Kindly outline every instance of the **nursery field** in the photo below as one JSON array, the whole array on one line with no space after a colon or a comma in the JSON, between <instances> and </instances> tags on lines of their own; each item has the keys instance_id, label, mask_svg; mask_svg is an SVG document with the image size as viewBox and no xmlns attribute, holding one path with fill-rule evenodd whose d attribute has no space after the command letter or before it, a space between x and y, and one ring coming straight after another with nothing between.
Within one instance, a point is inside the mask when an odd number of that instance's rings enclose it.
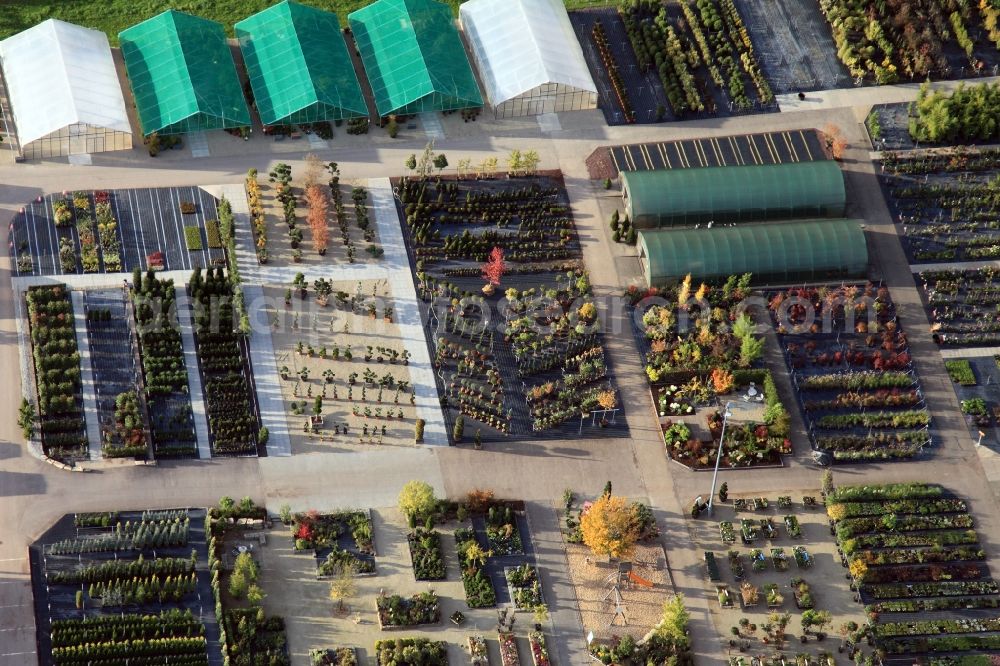
<instances>
[{"instance_id":1,"label":"nursery field","mask_svg":"<svg viewBox=\"0 0 1000 666\"><path fill-rule=\"evenodd\" d=\"M815 496L732 497L727 495L724 502L717 500L712 518L695 520L694 527L698 549L702 549L703 569L712 620L721 638L727 640L731 651L760 655L764 664L779 664L782 650L795 651L798 665L826 664L825 656L844 647L849 633L858 632L865 624L864 610L850 603L853 594L845 577L823 510L822 498ZM835 630L842 636L837 643L828 636ZM850 636L853 644L861 643L860 634Z\"/></svg>"},{"instance_id":2,"label":"nursery field","mask_svg":"<svg viewBox=\"0 0 1000 666\"><path fill-rule=\"evenodd\" d=\"M40 662L44 666L79 663L95 658L112 659L142 655L184 665L221 665L218 625L198 619L212 594L204 510L179 509L159 511L67 514L29 548Z\"/></svg>"},{"instance_id":3,"label":"nursery field","mask_svg":"<svg viewBox=\"0 0 1000 666\"><path fill-rule=\"evenodd\" d=\"M922 271L918 276L921 294L931 322L931 332L936 343L943 348L966 347L993 347L1000 344L1000 323L995 319L1000 305L1000 269L988 266L983 268Z\"/></svg>"},{"instance_id":4,"label":"nursery field","mask_svg":"<svg viewBox=\"0 0 1000 666\"><path fill-rule=\"evenodd\" d=\"M618 10L605 9L574 12L571 17L591 70L599 84L601 107L609 124L616 125L776 110L773 93L758 63L753 43L733 0L710 0L697 4L663 2L659 0L626 0Z\"/></svg>"},{"instance_id":5,"label":"nursery field","mask_svg":"<svg viewBox=\"0 0 1000 666\"><path fill-rule=\"evenodd\" d=\"M933 442L930 418L908 349L906 333L901 330L888 289L869 285L845 285L815 288L792 289L768 294L768 305L805 418L813 448L837 462L858 462L912 458L921 454Z\"/></svg>"},{"instance_id":6,"label":"nursery field","mask_svg":"<svg viewBox=\"0 0 1000 666\"><path fill-rule=\"evenodd\" d=\"M560 174L548 174L499 179L404 179L398 182L398 207L419 298L429 305L423 309L439 391L446 401L446 417L453 442L548 438L623 436L627 433L611 368L603 348L602 329Z\"/></svg>"},{"instance_id":7,"label":"nursery field","mask_svg":"<svg viewBox=\"0 0 1000 666\"><path fill-rule=\"evenodd\" d=\"M992 73L995 65L1000 64L1000 30L997 26L1000 15L1000 7L993 3L942 2L935 0L893 0L873 6L858 0L820 0L819 5L831 27L836 53L853 78L861 78L880 84L927 79L960 78Z\"/></svg>"},{"instance_id":8,"label":"nursery field","mask_svg":"<svg viewBox=\"0 0 1000 666\"><path fill-rule=\"evenodd\" d=\"M290 292L273 286L265 288L265 296L273 303L281 303L284 292L285 307L278 306L268 315L280 324L271 333L281 379L281 387L294 453L317 452L338 444L412 445L414 441L415 411L413 404L413 389L408 368L410 353L394 319L391 293L384 281L332 282L316 280L312 285L290 287Z\"/></svg>"},{"instance_id":9,"label":"nursery field","mask_svg":"<svg viewBox=\"0 0 1000 666\"><path fill-rule=\"evenodd\" d=\"M937 484L905 484L839 487L827 496L827 512L836 533L839 550L872 623L869 630L876 647L885 653L888 663L912 663L917 659L933 659L946 653L957 659L964 654L996 654L1000 648L997 613L1000 589L992 578L967 502Z\"/></svg>"},{"instance_id":10,"label":"nursery field","mask_svg":"<svg viewBox=\"0 0 1000 666\"><path fill-rule=\"evenodd\" d=\"M902 226L903 243L910 262L916 264L990 260L1000 257L1000 223L997 212L1000 207L1000 168L996 165L1000 150L964 148L939 155L884 152L880 179L893 219Z\"/></svg>"}]
</instances>

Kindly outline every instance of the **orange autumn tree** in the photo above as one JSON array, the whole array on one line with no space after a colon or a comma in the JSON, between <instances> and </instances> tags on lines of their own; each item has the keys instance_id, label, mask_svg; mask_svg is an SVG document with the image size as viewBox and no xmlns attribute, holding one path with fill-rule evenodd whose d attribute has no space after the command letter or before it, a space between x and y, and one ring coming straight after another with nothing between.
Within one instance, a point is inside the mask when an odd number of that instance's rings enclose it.
<instances>
[{"instance_id":1,"label":"orange autumn tree","mask_svg":"<svg viewBox=\"0 0 1000 666\"><path fill-rule=\"evenodd\" d=\"M318 184L312 183L306 189L306 198L308 206L307 220L311 231L313 248L321 255L325 254L328 245L329 233L327 224L328 210L328 200L326 194Z\"/></svg>"},{"instance_id":2,"label":"orange autumn tree","mask_svg":"<svg viewBox=\"0 0 1000 666\"><path fill-rule=\"evenodd\" d=\"M639 537L639 522L635 506L629 503L622 497L604 494L591 505L581 517L581 526L583 542L597 555L605 555L616 559L628 557L632 552Z\"/></svg>"}]
</instances>

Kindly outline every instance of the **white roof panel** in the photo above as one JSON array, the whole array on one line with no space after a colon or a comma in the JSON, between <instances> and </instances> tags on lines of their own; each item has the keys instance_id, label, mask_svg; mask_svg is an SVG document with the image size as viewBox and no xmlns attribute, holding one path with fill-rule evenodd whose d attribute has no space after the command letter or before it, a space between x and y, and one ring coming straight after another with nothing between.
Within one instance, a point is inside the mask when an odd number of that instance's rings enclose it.
<instances>
[{"instance_id":1,"label":"white roof panel","mask_svg":"<svg viewBox=\"0 0 1000 666\"><path fill-rule=\"evenodd\" d=\"M470 0L460 5L460 17L479 66L480 73L492 105L498 105L546 83L556 83L591 92L597 91L562 0Z\"/></svg>"},{"instance_id":2,"label":"white roof panel","mask_svg":"<svg viewBox=\"0 0 1000 666\"><path fill-rule=\"evenodd\" d=\"M131 132L125 105L107 37L104 33L54 19L50 19L0 42L0 61L20 142L22 146L73 124L81 123L123 132Z\"/></svg>"}]
</instances>

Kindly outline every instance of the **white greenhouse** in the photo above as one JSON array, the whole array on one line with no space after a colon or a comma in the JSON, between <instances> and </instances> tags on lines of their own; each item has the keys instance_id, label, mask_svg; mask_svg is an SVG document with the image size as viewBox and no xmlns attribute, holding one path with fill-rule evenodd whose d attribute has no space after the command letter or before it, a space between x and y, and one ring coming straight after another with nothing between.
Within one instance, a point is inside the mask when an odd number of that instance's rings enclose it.
<instances>
[{"instance_id":1,"label":"white greenhouse","mask_svg":"<svg viewBox=\"0 0 1000 666\"><path fill-rule=\"evenodd\" d=\"M132 148L132 135L122 91L107 37L104 33L54 19L50 19L0 42L0 62L21 155L27 158L41 158L128 149Z\"/></svg>"},{"instance_id":2,"label":"white greenhouse","mask_svg":"<svg viewBox=\"0 0 1000 666\"><path fill-rule=\"evenodd\" d=\"M460 6L460 18L490 102L498 118L597 108L597 91L562 0L469 0Z\"/></svg>"}]
</instances>

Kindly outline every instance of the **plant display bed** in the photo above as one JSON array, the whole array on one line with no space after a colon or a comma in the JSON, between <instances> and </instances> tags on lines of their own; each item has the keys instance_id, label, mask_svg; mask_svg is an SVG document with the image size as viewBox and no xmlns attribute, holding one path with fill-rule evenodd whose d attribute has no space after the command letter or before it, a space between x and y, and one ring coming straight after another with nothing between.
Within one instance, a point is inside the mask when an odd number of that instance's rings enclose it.
<instances>
[{"instance_id":1,"label":"plant display bed","mask_svg":"<svg viewBox=\"0 0 1000 666\"><path fill-rule=\"evenodd\" d=\"M463 179L405 178L395 183L399 189L398 207L420 298L436 305L424 314L434 331L431 354L453 440L463 443L478 431L478 440L621 436L628 430L617 410L619 406L588 276L581 263L581 251L560 173L500 179Z\"/></svg>"},{"instance_id":2,"label":"plant display bed","mask_svg":"<svg viewBox=\"0 0 1000 666\"><path fill-rule=\"evenodd\" d=\"M232 296L232 284L221 268L203 273L196 269L188 286L194 309L195 340L203 386L213 455L255 455L259 453L258 441L259 423L245 337L238 332Z\"/></svg>"},{"instance_id":3,"label":"plant display bed","mask_svg":"<svg viewBox=\"0 0 1000 666\"><path fill-rule=\"evenodd\" d=\"M881 84L930 78L959 78L983 73L999 62L1000 34L997 24L1000 17L1000 8L988 3L980 5L927 2L914 3L893 2L873 8L853 0L821 0L819 5L831 27L838 56L854 78L862 78Z\"/></svg>"},{"instance_id":4,"label":"plant display bed","mask_svg":"<svg viewBox=\"0 0 1000 666\"><path fill-rule=\"evenodd\" d=\"M965 501L954 497L940 485L915 483L840 487L827 497L827 511L835 526L839 548L869 614L875 620L872 627L875 644L892 658L898 654L910 659L942 653L993 652L1000 648L994 634L1000 626L994 610L997 606L998 587L991 577ZM919 620L900 614L933 612L933 620L924 613Z\"/></svg>"},{"instance_id":5,"label":"plant display bed","mask_svg":"<svg viewBox=\"0 0 1000 666\"><path fill-rule=\"evenodd\" d=\"M439 599L431 590L406 598L399 595L380 596L376 601L380 628L384 630L402 628L440 623L441 611Z\"/></svg>"},{"instance_id":6,"label":"plant display bed","mask_svg":"<svg viewBox=\"0 0 1000 666\"><path fill-rule=\"evenodd\" d=\"M945 154L883 152L880 180L894 221L902 225L904 248L911 263L940 263L960 261L981 261L1000 258L1000 223L995 212L1000 203L1000 190L995 183L1000 171L998 160L1000 149L957 148Z\"/></svg>"},{"instance_id":7,"label":"plant display bed","mask_svg":"<svg viewBox=\"0 0 1000 666\"><path fill-rule=\"evenodd\" d=\"M414 572L415 580L422 581L444 580L446 576L444 557L441 545L441 534L434 530L427 531L418 528L406 536Z\"/></svg>"},{"instance_id":8,"label":"plant display bed","mask_svg":"<svg viewBox=\"0 0 1000 666\"><path fill-rule=\"evenodd\" d=\"M520 661L519 654L515 637L513 633L509 632L498 632L498 639L500 646L501 662L502 666L520 666Z\"/></svg>"},{"instance_id":9,"label":"plant display bed","mask_svg":"<svg viewBox=\"0 0 1000 666\"><path fill-rule=\"evenodd\" d=\"M233 596L232 587L234 567L223 568L223 559L233 562L230 554L237 551L236 564L245 552L235 547L254 526L262 527L267 517L266 509L256 506L248 497L235 504L231 498L223 498L217 507L211 507L205 523L211 535L208 552L210 570L220 572L212 577L211 587L214 595L216 612L225 628L222 652L223 661L235 666L254 666L261 662L278 666L288 666L290 662L283 618L279 616L268 617L262 608L242 599Z\"/></svg>"},{"instance_id":10,"label":"plant display bed","mask_svg":"<svg viewBox=\"0 0 1000 666\"><path fill-rule=\"evenodd\" d=\"M543 602L540 580L537 569L529 564L525 564L518 567L505 568L504 572L511 598L517 611L532 611Z\"/></svg>"},{"instance_id":11,"label":"plant display bed","mask_svg":"<svg viewBox=\"0 0 1000 666\"><path fill-rule=\"evenodd\" d=\"M813 447L830 455L834 461L853 462L912 458L932 443L929 427L930 420L911 361L905 333L901 330L887 289L868 285L792 289L770 294L768 303L805 415Z\"/></svg>"},{"instance_id":12,"label":"plant display bed","mask_svg":"<svg viewBox=\"0 0 1000 666\"><path fill-rule=\"evenodd\" d=\"M310 651L311 664L314 666L358 666L358 660L355 648L345 647L325 649L318 649Z\"/></svg>"},{"instance_id":13,"label":"plant display bed","mask_svg":"<svg viewBox=\"0 0 1000 666\"><path fill-rule=\"evenodd\" d=\"M462 578L467 603L470 608L482 608L495 606L497 599L492 580L485 570L486 561L489 551L483 549L477 541L473 530L462 528L455 531L455 540L461 568Z\"/></svg>"},{"instance_id":14,"label":"plant display bed","mask_svg":"<svg viewBox=\"0 0 1000 666\"><path fill-rule=\"evenodd\" d=\"M100 427L103 457L128 457L145 458L150 450L149 433L144 393L137 390L141 375L137 366L139 357L137 339L132 328L134 320L130 315L125 294L120 290L85 292L84 299L88 336L94 380L96 387L97 415Z\"/></svg>"},{"instance_id":15,"label":"plant display bed","mask_svg":"<svg viewBox=\"0 0 1000 666\"><path fill-rule=\"evenodd\" d=\"M176 311L176 293L172 280L159 280L152 272L144 278L141 273L134 273L132 285L130 315L134 319L138 340L146 402L149 415L155 456L159 458L193 456L198 454L189 389L187 368Z\"/></svg>"},{"instance_id":16,"label":"plant display bed","mask_svg":"<svg viewBox=\"0 0 1000 666\"><path fill-rule=\"evenodd\" d=\"M218 627L205 625L198 618L200 605L211 593L203 510L180 510L67 514L30 547L35 594L40 664L75 664L89 661L132 658L142 654L152 661L194 666L208 664L207 645L219 641Z\"/></svg>"},{"instance_id":17,"label":"plant display bed","mask_svg":"<svg viewBox=\"0 0 1000 666\"><path fill-rule=\"evenodd\" d=\"M280 324L272 332L272 342L280 357L281 388L292 438L293 453L316 450L315 444L328 441L346 441L350 443L412 444L414 440L414 396L408 367L410 356L395 319L394 302L386 285L375 281L333 282L322 279L308 285L304 276L286 289L268 287L264 294L279 303L283 297L286 306L274 309L269 315Z\"/></svg>"},{"instance_id":18,"label":"plant display bed","mask_svg":"<svg viewBox=\"0 0 1000 666\"><path fill-rule=\"evenodd\" d=\"M729 420L721 464L731 467L781 464L780 455L791 452L788 413L780 399L770 370L759 366L765 340L753 334L754 324L750 316L742 313L741 301L751 294L749 286L751 275L741 276L732 276L719 288L697 286L688 275L678 286L645 290L630 288L626 292L637 343L643 354L646 373L654 403L663 423L665 450L676 461L695 469L714 467L723 421L721 406L730 401L751 404L749 416ZM695 430L700 420L711 438L700 437Z\"/></svg>"},{"instance_id":19,"label":"plant display bed","mask_svg":"<svg viewBox=\"0 0 1000 666\"><path fill-rule=\"evenodd\" d=\"M341 568L350 568L355 575L373 575L376 570L372 522L368 512L350 511L323 514L315 511L293 514L291 527L296 551L313 550L317 561L317 577L335 577Z\"/></svg>"},{"instance_id":20,"label":"plant display bed","mask_svg":"<svg viewBox=\"0 0 1000 666\"><path fill-rule=\"evenodd\" d=\"M489 658L488 649L485 637L477 634L467 637L467 646L470 656L470 661L472 666L489 666Z\"/></svg>"},{"instance_id":21,"label":"plant display bed","mask_svg":"<svg viewBox=\"0 0 1000 666\"><path fill-rule=\"evenodd\" d=\"M375 647L376 657L378 666L448 666L447 645L446 641L435 641L425 638L401 638L399 639L386 639L375 641Z\"/></svg>"},{"instance_id":22,"label":"plant display bed","mask_svg":"<svg viewBox=\"0 0 1000 666\"><path fill-rule=\"evenodd\" d=\"M65 285L30 287L26 293L27 316L30 333L41 440L46 456L65 461L87 457L87 440L83 410L80 358L75 332L73 308L69 291Z\"/></svg>"}]
</instances>

